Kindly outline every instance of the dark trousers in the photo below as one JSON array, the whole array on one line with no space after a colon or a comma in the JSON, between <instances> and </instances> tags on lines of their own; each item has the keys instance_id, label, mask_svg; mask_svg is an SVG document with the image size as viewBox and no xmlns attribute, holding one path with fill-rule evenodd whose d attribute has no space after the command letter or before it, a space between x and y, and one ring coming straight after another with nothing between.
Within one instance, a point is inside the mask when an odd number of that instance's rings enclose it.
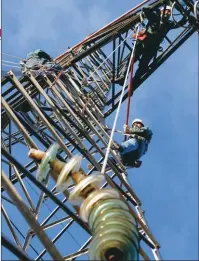
<instances>
[{"instance_id":1,"label":"dark trousers","mask_svg":"<svg viewBox=\"0 0 199 261\"><path fill-rule=\"evenodd\" d=\"M140 41L137 46L135 50L135 61L137 61L140 57L140 61L138 67L138 68L134 76L134 81L138 80L139 79L148 71L149 67L150 66L148 66L151 60L152 59L156 56L159 46L160 45L150 40L146 40L142 42Z\"/></svg>"},{"instance_id":2,"label":"dark trousers","mask_svg":"<svg viewBox=\"0 0 199 261\"><path fill-rule=\"evenodd\" d=\"M155 39L148 39L150 38L147 39L142 41L138 40L135 49L134 58L134 62L137 62L139 58L140 60L139 65L134 77L134 81L135 80L139 78L140 79L143 74L147 72L148 68L148 66L152 58L156 56L158 48L159 48L159 43L152 41ZM130 53L126 58L123 66L119 73L119 77L122 78L124 78L125 77L129 62L130 58Z\"/></svg>"}]
</instances>

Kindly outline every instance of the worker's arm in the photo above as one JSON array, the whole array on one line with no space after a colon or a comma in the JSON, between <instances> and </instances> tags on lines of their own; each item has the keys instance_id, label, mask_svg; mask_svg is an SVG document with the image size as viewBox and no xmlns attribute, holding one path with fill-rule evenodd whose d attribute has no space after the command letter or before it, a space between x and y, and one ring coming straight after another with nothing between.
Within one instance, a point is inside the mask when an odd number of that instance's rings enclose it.
<instances>
[{"instance_id":1,"label":"worker's arm","mask_svg":"<svg viewBox=\"0 0 199 261\"><path fill-rule=\"evenodd\" d=\"M133 127L135 128L129 128L129 129L128 133L131 134L139 134L144 133L145 129L144 128L146 127L137 128Z\"/></svg>"},{"instance_id":2,"label":"worker's arm","mask_svg":"<svg viewBox=\"0 0 199 261\"><path fill-rule=\"evenodd\" d=\"M152 138L153 133L151 129L147 127L143 127L146 128L144 135L146 136L144 136L148 142L150 142Z\"/></svg>"},{"instance_id":3,"label":"worker's arm","mask_svg":"<svg viewBox=\"0 0 199 261\"><path fill-rule=\"evenodd\" d=\"M155 23L159 23L160 21L160 16L156 14L155 13L150 7L143 7L142 10L145 16L149 21L150 22Z\"/></svg>"},{"instance_id":4,"label":"worker's arm","mask_svg":"<svg viewBox=\"0 0 199 261\"><path fill-rule=\"evenodd\" d=\"M139 136L144 137L146 139L150 142L151 139L153 134L151 130L149 129L151 128L146 127L142 127L140 128L129 128L128 131L129 134L135 134Z\"/></svg>"}]
</instances>

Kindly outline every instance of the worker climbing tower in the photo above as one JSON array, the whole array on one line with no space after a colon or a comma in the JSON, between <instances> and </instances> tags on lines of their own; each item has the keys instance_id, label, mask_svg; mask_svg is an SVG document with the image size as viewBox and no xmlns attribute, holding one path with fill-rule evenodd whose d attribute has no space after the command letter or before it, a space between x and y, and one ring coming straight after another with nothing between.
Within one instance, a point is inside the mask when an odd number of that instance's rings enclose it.
<instances>
[{"instance_id":1,"label":"worker climbing tower","mask_svg":"<svg viewBox=\"0 0 199 261\"><path fill-rule=\"evenodd\" d=\"M121 103L128 97L129 101L134 91L160 66L193 34L199 30L198 15L198 1L187 0L179 1L147 0L99 30L89 35L85 39L56 58L56 62L61 66L61 70L48 69L44 66L36 70L24 68L22 77L16 76L14 72L10 70L2 80L2 160L2 244L9 252L12 260L13 254L22 260L110 260L114 261L135 260L161 260L159 249L160 245L150 229L145 219L143 207L140 199L128 182L126 177L128 171L113 147L117 146L112 138L113 131L107 128L107 121L110 115L117 109L116 118L119 113ZM155 11L165 7L171 6L171 18L176 27L175 36L169 32L165 37L163 45L157 51L146 71L136 80L132 77L141 58L134 55L140 32L144 32L146 24L146 19L143 15L143 6ZM15 219L10 218L10 213L15 213ZM184 23L180 26L182 19Z\"/></svg>"}]
</instances>

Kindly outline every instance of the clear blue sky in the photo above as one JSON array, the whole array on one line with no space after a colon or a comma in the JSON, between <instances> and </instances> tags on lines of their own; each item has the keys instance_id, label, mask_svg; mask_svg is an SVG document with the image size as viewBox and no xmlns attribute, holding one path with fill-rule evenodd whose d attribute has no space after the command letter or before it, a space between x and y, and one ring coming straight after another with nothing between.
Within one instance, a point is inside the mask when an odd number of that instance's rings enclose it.
<instances>
[{"instance_id":1,"label":"clear blue sky","mask_svg":"<svg viewBox=\"0 0 199 261\"><path fill-rule=\"evenodd\" d=\"M130 118L142 118L153 131L154 135L147 154L143 158L142 168L129 171L130 182L143 204L147 220L154 235L161 245L161 253L164 260L197 260L198 255L198 146L198 37L196 33L162 66L149 78L133 96ZM138 4L141 1L115 1L111 0L107 1L53 0L22 0L18 1L12 0L2 0L2 10L3 14L2 21L3 35L2 52L22 57L26 56L27 52L40 48L55 57L64 52L69 46L71 47L88 35ZM122 130L124 119L126 104L122 108L117 128ZM107 123L111 126L111 118ZM117 135L116 140L122 139Z\"/></svg>"}]
</instances>

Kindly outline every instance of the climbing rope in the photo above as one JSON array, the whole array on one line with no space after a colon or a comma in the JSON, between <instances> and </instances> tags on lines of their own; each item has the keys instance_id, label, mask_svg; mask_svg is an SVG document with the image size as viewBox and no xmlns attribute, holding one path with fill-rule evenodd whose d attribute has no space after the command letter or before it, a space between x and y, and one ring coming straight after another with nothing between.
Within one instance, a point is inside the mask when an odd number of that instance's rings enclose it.
<instances>
[{"instance_id":1,"label":"climbing rope","mask_svg":"<svg viewBox=\"0 0 199 261\"><path fill-rule=\"evenodd\" d=\"M131 97L133 94L133 73L134 61L134 57L132 57L131 65L130 78L130 82L128 88L128 95L127 110L126 121L126 125L128 125L129 121L130 107ZM126 140L127 136L125 136L124 138L124 142Z\"/></svg>"},{"instance_id":2,"label":"climbing rope","mask_svg":"<svg viewBox=\"0 0 199 261\"><path fill-rule=\"evenodd\" d=\"M9 64L13 64L18 65L20 64L15 62L4 60L1 61Z\"/></svg>"},{"instance_id":3,"label":"climbing rope","mask_svg":"<svg viewBox=\"0 0 199 261\"><path fill-rule=\"evenodd\" d=\"M134 56L135 46L137 41L138 31L139 33L140 24L139 24L135 27L137 27L136 36L136 40L133 47L131 54L130 60L126 74L125 79L122 90L118 106L115 117L113 125L112 130L109 141L108 146L107 148L105 157L101 171L102 174L105 174L105 170L107 163L113 138L113 137L115 130L118 118L121 106L124 93L127 80L133 56Z\"/></svg>"},{"instance_id":4,"label":"climbing rope","mask_svg":"<svg viewBox=\"0 0 199 261\"><path fill-rule=\"evenodd\" d=\"M132 90L133 92L133 75L134 59L134 55L132 58L131 65L130 78L130 82L128 88L128 95L127 110L126 121L126 125L128 125L129 121L130 108L131 96L133 94ZM127 135L124 135L124 141L126 141L127 137ZM121 181L120 186L122 189L122 183ZM135 43L136 45L136 42Z\"/></svg>"}]
</instances>

